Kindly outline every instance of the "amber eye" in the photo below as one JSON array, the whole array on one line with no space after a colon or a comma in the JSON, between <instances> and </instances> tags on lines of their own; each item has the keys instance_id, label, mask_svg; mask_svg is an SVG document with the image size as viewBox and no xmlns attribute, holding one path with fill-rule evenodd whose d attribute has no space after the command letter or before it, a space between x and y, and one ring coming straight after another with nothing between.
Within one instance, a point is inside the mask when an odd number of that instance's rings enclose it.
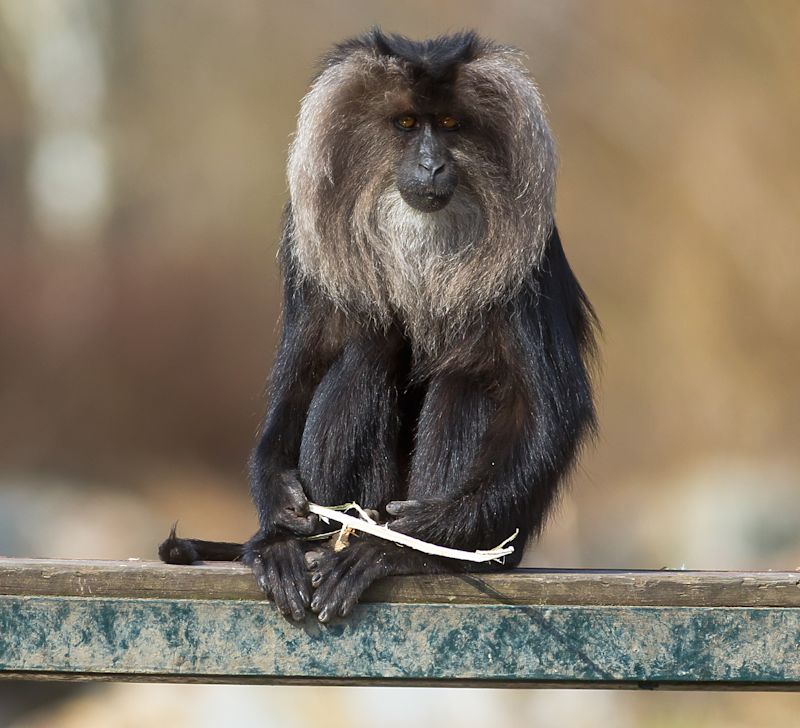
<instances>
[{"instance_id":1,"label":"amber eye","mask_svg":"<svg viewBox=\"0 0 800 728\"><path fill-rule=\"evenodd\" d=\"M396 118L394 124L399 128L403 130L411 130L418 126L418 121L416 117L411 115L403 115Z\"/></svg>"},{"instance_id":2,"label":"amber eye","mask_svg":"<svg viewBox=\"0 0 800 728\"><path fill-rule=\"evenodd\" d=\"M447 130L457 130L460 126L460 122L456 119L450 116L443 116L438 118L437 122L440 127Z\"/></svg>"}]
</instances>

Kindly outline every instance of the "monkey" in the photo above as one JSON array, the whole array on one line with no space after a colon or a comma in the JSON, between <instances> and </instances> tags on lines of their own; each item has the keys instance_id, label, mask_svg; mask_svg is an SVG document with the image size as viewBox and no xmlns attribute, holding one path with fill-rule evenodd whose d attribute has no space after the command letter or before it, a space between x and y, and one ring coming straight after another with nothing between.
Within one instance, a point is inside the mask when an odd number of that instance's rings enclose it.
<instances>
[{"instance_id":1,"label":"monkey","mask_svg":"<svg viewBox=\"0 0 800 728\"><path fill-rule=\"evenodd\" d=\"M244 545L177 538L174 530L158 550L164 562L187 563L203 559L239 559L251 567L262 590L287 617L302 621L309 608L321 622L348 615L369 585L384 576L512 567L520 564L521 547L502 564L487 567L430 556L369 535L356 535L342 551L320 549L305 540L322 528L308 501L327 506L353 502L378 512L391 529L441 545L468 550L493 548L518 529L522 545L538 535L583 447L597 431L593 383L599 326L594 310L568 264L555 222L556 149L540 94L516 50L467 32L418 41L374 29L335 46L325 57L301 105L287 166L289 189L279 253L284 285L281 335L270 378L267 409L250 462L251 493L259 516L259 531Z\"/></svg>"}]
</instances>

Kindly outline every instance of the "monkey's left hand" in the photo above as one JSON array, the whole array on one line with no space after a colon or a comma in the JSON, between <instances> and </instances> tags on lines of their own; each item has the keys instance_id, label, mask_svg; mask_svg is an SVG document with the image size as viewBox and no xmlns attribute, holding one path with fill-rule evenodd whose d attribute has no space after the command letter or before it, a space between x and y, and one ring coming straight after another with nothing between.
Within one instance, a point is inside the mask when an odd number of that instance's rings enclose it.
<instances>
[{"instance_id":1,"label":"monkey's left hand","mask_svg":"<svg viewBox=\"0 0 800 728\"><path fill-rule=\"evenodd\" d=\"M393 544L366 536L361 536L342 551L311 551L306 554L306 564L311 573L311 585L316 589L310 605L312 611L316 613L320 622L327 622L336 617L343 617L349 614L364 591L377 579L394 572L394 562L399 549Z\"/></svg>"}]
</instances>

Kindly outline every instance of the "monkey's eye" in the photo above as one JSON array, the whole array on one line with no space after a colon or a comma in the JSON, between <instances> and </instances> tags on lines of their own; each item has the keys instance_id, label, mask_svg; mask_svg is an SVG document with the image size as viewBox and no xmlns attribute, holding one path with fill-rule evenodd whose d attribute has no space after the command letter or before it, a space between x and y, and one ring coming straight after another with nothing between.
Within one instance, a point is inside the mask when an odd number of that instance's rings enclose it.
<instances>
[{"instance_id":1,"label":"monkey's eye","mask_svg":"<svg viewBox=\"0 0 800 728\"><path fill-rule=\"evenodd\" d=\"M457 130L460 126L460 122L456 118L449 116L442 116L437 119L438 126L446 130Z\"/></svg>"},{"instance_id":2,"label":"monkey's eye","mask_svg":"<svg viewBox=\"0 0 800 728\"><path fill-rule=\"evenodd\" d=\"M418 126L418 121L416 117L412 115L401 115L395 119L394 124L400 129L407 131L412 130Z\"/></svg>"}]
</instances>

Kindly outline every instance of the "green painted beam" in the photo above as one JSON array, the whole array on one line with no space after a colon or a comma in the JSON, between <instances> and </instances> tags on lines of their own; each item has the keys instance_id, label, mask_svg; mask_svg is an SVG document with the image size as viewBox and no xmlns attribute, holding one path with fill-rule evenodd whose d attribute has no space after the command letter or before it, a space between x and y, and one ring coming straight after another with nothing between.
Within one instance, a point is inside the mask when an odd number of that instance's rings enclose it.
<instances>
[{"instance_id":1,"label":"green painted beam","mask_svg":"<svg viewBox=\"0 0 800 728\"><path fill-rule=\"evenodd\" d=\"M416 577L393 581L387 591L418 595L403 601L375 601L360 605L348 620L322 627L311 616L301 626L283 619L272 605L247 593L238 598L222 583L248 575L240 567L167 567L162 565L74 562L70 581L70 562L0 561L0 677L279 683L472 685L493 686L562 686L796 689L800 686L800 609L797 605L798 575L792 572L752 574L688 572L565 572L523 571L502 575L441 578L444 584L463 583L481 597L449 604L428 576L429 598L415 589ZM544 583L562 584L570 579L580 584L585 603L542 603ZM161 583L165 574L184 584L185 596L161 596L146 583ZM85 585L99 587L98 574L114 572L112 595L91 596ZM685 595L672 604L636 606L636 597L643 583L650 584L648 601L669 602L671 592ZM586 585L614 583L617 605L603 604L603 589ZM761 590L774 606L750 606ZM130 572L133 596L124 594L125 572ZM691 599L674 585L692 583ZM730 606L735 593L746 606ZM658 591L659 580L670 587Z\"/></svg>"}]
</instances>

